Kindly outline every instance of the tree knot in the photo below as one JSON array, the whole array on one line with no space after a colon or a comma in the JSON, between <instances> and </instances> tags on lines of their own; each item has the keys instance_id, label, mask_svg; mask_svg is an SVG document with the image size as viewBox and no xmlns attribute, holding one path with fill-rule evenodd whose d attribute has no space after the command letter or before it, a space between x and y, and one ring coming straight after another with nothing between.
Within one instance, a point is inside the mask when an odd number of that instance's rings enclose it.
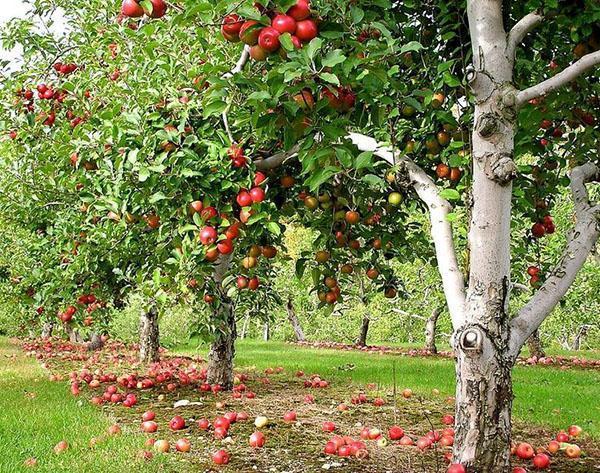
<instances>
[{"instance_id":1,"label":"tree knot","mask_svg":"<svg viewBox=\"0 0 600 473\"><path fill-rule=\"evenodd\" d=\"M477 158L481 162L483 163L485 173L488 178L501 185L505 185L511 182L517 175L517 167L514 161L511 153L487 153Z\"/></svg>"}]
</instances>

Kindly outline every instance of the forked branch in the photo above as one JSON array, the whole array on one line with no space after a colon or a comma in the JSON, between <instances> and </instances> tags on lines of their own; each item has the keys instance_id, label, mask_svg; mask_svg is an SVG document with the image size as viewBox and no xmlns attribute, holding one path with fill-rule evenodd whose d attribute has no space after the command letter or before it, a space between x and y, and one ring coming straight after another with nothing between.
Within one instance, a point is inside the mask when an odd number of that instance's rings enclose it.
<instances>
[{"instance_id":1,"label":"forked branch","mask_svg":"<svg viewBox=\"0 0 600 473\"><path fill-rule=\"evenodd\" d=\"M543 22L544 16L538 12L532 12L523 17L520 21L516 23L509 33L507 41L507 56L512 59L515 57L517 48L520 45L527 35L530 32Z\"/></svg>"},{"instance_id":2,"label":"forked branch","mask_svg":"<svg viewBox=\"0 0 600 473\"><path fill-rule=\"evenodd\" d=\"M524 343L549 315L571 286L584 263L593 250L600 235L600 206L590 204L586 184L600 177L600 169L591 162L573 169L571 173L571 190L575 208L576 224L568 239L566 248L557 266L541 287L530 300L521 310L516 318L511 321L511 327L510 350L513 357L517 356Z\"/></svg>"}]
</instances>

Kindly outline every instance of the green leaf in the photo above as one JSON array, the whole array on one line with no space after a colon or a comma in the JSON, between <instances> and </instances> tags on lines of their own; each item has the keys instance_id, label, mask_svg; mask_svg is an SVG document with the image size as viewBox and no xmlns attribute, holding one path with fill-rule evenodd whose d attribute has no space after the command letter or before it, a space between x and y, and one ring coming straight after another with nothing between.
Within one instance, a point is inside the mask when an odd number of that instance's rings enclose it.
<instances>
[{"instance_id":1,"label":"green leaf","mask_svg":"<svg viewBox=\"0 0 600 473\"><path fill-rule=\"evenodd\" d=\"M206 118L216 115L220 115L227 107L227 103L221 100L209 103L203 110L203 116Z\"/></svg>"},{"instance_id":2,"label":"green leaf","mask_svg":"<svg viewBox=\"0 0 600 473\"><path fill-rule=\"evenodd\" d=\"M356 162L355 168L358 170L365 168L372 167L373 163L373 152L367 151L363 152L357 157Z\"/></svg>"},{"instance_id":3,"label":"green leaf","mask_svg":"<svg viewBox=\"0 0 600 473\"><path fill-rule=\"evenodd\" d=\"M266 223L266 227L269 232L277 236L281 235L281 227L276 222L270 221Z\"/></svg>"},{"instance_id":4,"label":"green leaf","mask_svg":"<svg viewBox=\"0 0 600 473\"><path fill-rule=\"evenodd\" d=\"M457 190L453 189L445 189L440 192L440 196L445 199L448 200L459 200L460 198L460 194Z\"/></svg>"},{"instance_id":5,"label":"green leaf","mask_svg":"<svg viewBox=\"0 0 600 473\"><path fill-rule=\"evenodd\" d=\"M417 41L412 41L402 46L400 50L400 54L403 54L409 52L417 52L423 49L423 46Z\"/></svg>"},{"instance_id":6,"label":"green leaf","mask_svg":"<svg viewBox=\"0 0 600 473\"><path fill-rule=\"evenodd\" d=\"M327 55L322 61L322 65L326 67L333 67L339 64L344 62L347 58L340 49L335 49L337 50L330 51Z\"/></svg>"},{"instance_id":7,"label":"green leaf","mask_svg":"<svg viewBox=\"0 0 600 473\"><path fill-rule=\"evenodd\" d=\"M340 85L340 81L336 75L331 73L324 72L320 74L320 78L323 80L336 85Z\"/></svg>"}]
</instances>

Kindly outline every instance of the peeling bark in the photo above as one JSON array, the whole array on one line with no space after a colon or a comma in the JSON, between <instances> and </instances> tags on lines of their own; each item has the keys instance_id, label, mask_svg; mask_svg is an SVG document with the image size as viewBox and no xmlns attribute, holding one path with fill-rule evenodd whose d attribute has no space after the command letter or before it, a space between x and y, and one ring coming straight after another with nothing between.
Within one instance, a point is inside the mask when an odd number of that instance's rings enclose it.
<instances>
[{"instance_id":1,"label":"peeling bark","mask_svg":"<svg viewBox=\"0 0 600 473\"><path fill-rule=\"evenodd\" d=\"M65 331L68 337L70 342L79 344L84 342L84 340L79 331L79 330L73 328L70 324L66 323L64 326Z\"/></svg>"},{"instance_id":2,"label":"peeling bark","mask_svg":"<svg viewBox=\"0 0 600 473\"><path fill-rule=\"evenodd\" d=\"M147 311L142 311L140 318L140 334L139 355L141 363L151 363L159 360L159 336L158 313L157 307L153 306Z\"/></svg>"},{"instance_id":3,"label":"peeling bark","mask_svg":"<svg viewBox=\"0 0 600 473\"><path fill-rule=\"evenodd\" d=\"M218 304L213 315L213 322L217 327L217 332L211 346L208 357L207 382L211 384L219 384L224 390L230 390L233 386L233 363L235 352L235 340L237 336L237 332L236 321L232 302L227 296L222 284L230 264L231 256L221 257L219 264L215 267L214 276L218 298Z\"/></svg>"},{"instance_id":4,"label":"peeling bark","mask_svg":"<svg viewBox=\"0 0 600 473\"><path fill-rule=\"evenodd\" d=\"M296 341L301 342L305 341L305 336L301 325L296 314L293 306L293 302L291 297L289 297L286 307L287 315L289 321L294 331Z\"/></svg>"}]
</instances>

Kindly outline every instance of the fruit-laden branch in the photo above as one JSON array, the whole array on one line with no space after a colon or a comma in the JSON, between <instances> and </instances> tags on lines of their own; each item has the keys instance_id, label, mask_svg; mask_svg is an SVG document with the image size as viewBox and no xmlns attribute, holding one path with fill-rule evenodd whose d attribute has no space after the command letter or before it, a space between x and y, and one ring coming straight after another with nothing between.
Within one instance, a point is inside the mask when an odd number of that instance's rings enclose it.
<instances>
[{"instance_id":1,"label":"fruit-laden branch","mask_svg":"<svg viewBox=\"0 0 600 473\"><path fill-rule=\"evenodd\" d=\"M523 17L520 21L516 23L509 33L507 41L507 55L511 60L515 57L517 48L525 38L529 32L530 32L543 22L545 17L540 12L532 12Z\"/></svg>"},{"instance_id":2,"label":"fruit-laden branch","mask_svg":"<svg viewBox=\"0 0 600 473\"><path fill-rule=\"evenodd\" d=\"M243 49L239 59L234 67L231 71L227 72L220 77L223 79L228 79L232 77L236 74L242 71L248 61L250 57L249 53L250 49L246 44ZM228 113L228 106L222 114L222 120L227 133L229 139L231 143L235 142L231 131L229 125L227 111Z\"/></svg>"},{"instance_id":3,"label":"fruit-laden branch","mask_svg":"<svg viewBox=\"0 0 600 473\"><path fill-rule=\"evenodd\" d=\"M282 152L275 154L270 157L261 160L253 161L257 169L262 171L269 170L276 168L283 164L286 161L297 156L300 148L300 145L297 144L288 151Z\"/></svg>"},{"instance_id":4,"label":"fruit-laden branch","mask_svg":"<svg viewBox=\"0 0 600 473\"><path fill-rule=\"evenodd\" d=\"M452 226L447 217L452 211L451 205L441 197L437 186L424 170L406 156L398 156L390 148L381 146L376 140L370 137L356 133L350 133L347 138L361 151L370 151L391 165L402 164L405 168L411 181L412 185L419 197L429 207L431 226L431 232L434 242L439 269L447 302L453 325L457 329L463 324L465 316L465 287L463 275L459 267L454 246Z\"/></svg>"},{"instance_id":5,"label":"fruit-laden branch","mask_svg":"<svg viewBox=\"0 0 600 473\"><path fill-rule=\"evenodd\" d=\"M600 50L586 55L554 76L538 84L517 93L516 102L517 107L521 107L530 100L550 93L566 85L600 64Z\"/></svg>"},{"instance_id":6,"label":"fruit-laden branch","mask_svg":"<svg viewBox=\"0 0 600 473\"><path fill-rule=\"evenodd\" d=\"M522 346L529 337L541 324L563 297L573 283L579 271L593 250L600 235L600 205L591 205L586 184L596 179L600 179L600 169L591 162L573 169L571 173L571 189L575 208L576 224L568 239L566 248L557 266L541 287L531 299L520 311L517 317L511 321L511 327L510 350L513 357L517 356Z\"/></svg>"}]
</instances>

